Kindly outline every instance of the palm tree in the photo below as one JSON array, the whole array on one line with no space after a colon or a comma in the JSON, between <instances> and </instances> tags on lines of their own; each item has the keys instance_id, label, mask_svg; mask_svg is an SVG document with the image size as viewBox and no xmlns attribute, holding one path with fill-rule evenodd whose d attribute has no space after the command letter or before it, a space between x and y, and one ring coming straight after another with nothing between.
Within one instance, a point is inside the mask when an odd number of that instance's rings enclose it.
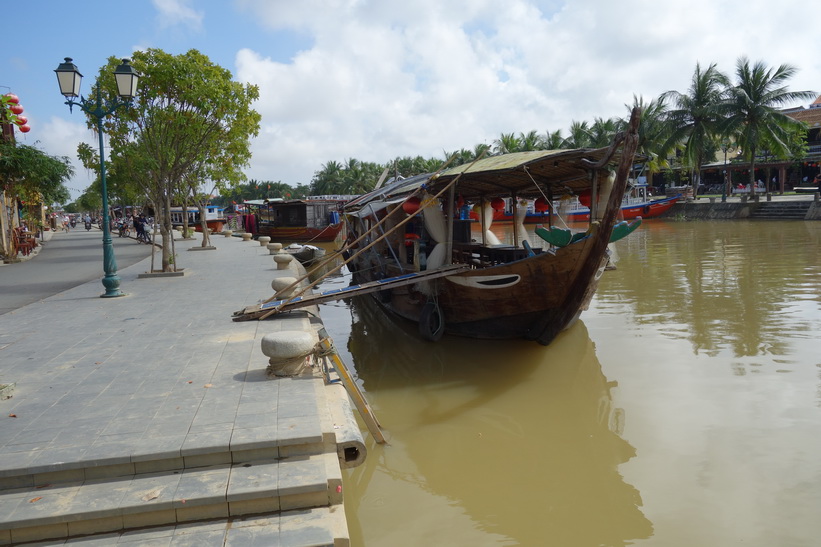
<instances>
[{"instance_id":1,"label":"palm tree","mask_svg":"<svg viewBox=\"0 0 821 547\"><path fill-rule=\"evenodd\" d=\"M755 174L756 154L766 147L776 156L783 156L788 154L791 132L803 126L777 109L796 101L813 99L816 95L813 91L789 91L785 84L796 72L796 68L784 63L774 70L767 68L760 60L751 65L747 57L742 57L737 60L736 69L737 84L728 90L728 94L720 109L725 118L721 128L725 134L733 136L741 147L745 158L749 163L749 181L753 196L755 191Z\"/></svg>"},{"instance_id":2,"label":"palm tree","mask_svg":"<svg viewBox=\"0 0 821 547\"><path fill-rule=\"evenodd\" d=\"M520 133L518 138L519 144L517 151L531 151L540 149L541 145L541 140L536 130L532 130L527 133Z\"/></svg>"},{"instance_id":3,"label":"palm tree","mask_svg":"<svg viewBox=\"0 0 821 547\"><path fill-rule=\"evenodd\" d=\"M703 72L698 62L687 94L669 90L660 97L665 101L669 99L675 108L669 111L667 118L669 125L670 134L664 148L671 151L678 144L684 144L683 162L690 167L693 174L693 196L697 196L700 177L701 166L708 158L708 152L714 148L715 139L720 131L721 114L719 112L729 82L726 76L716 69L716 65L712 64Z\"/></svg>"},{"instance_id":4,"label":"palm tree","mask_svg":"<svg viewBox=\"0 0 821 547\"><path fill-rule=\"evenodd\" d=\"M595 118L594 122L589 131L590 137L590 145L597 148L608 146L610 144L618 130L619 120L612 118L606 120L602 118Z\"/></svg>"},{"instance_id":5,"label":"palm tree","mask_svg":"<svg viewBox=\"0 0 821 547\"><path fill-rule=\"evenodd\" d=\"M565 139L561 136L561 131L560 129L553 132L546 131L545 135L541 137L543 149L548 150L557 150L563 148L565 143Z\"/></svg>"},{"instance_id":6,"label":"palm tree","mask_svg":"<svg viewBox=\"0 0 821 547\"><path fill-rule=\"evenodd\" d=\"M564 148L572 149L581 148L587 148L591 146L591 137L589 125L586 121L582 122L578 122L573 120L569 129L569 135L565 140L565 144Z\"/></svg>"},{"instance_id":7,"label":"palm tree","mask_svg":"<svg viewBox=\"0 0 821 547\"><path fill-rule=\"evenodd\" d=\"M520 149L521 143L520 139L513 133L507 133L509 134L502 133L499 139L494 141L493 149L494 155L500 155L518 151Z\"/></svg>"},{"instance_id":8,"label":"palm tree","mask_svg":"<svg viewBox=\"0 0 821 547\"><path fill-rule=\"evenodd\" d=\"M638 132L638 144L637 153L648 158L644 166L647 170L649 177L665 168L670 166L667 163L667 155L668 151L663 148L668 137L669 127L666 121L667 109L665 99L661 97L645 103L643 97L633 96L633 105L625 105L629 113L635 108L639 108L641 112L641 120Z\"/></svg>"}]
</instances>

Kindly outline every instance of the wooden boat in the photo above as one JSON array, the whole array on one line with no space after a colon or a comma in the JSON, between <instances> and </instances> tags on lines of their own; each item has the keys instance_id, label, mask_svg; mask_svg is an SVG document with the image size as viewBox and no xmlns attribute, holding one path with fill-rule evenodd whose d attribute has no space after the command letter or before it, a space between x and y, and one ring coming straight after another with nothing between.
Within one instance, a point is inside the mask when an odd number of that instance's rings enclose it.
<instances>
[{"instance_id":1,"label":"wooden boat","mask_svg":"<svg viewBox=\"0 0 821 547\"><path fill-rule=\"evenodd\" d=\"M255 237L270 236L272 241L285 243L292 242L306 242L310 241L325 242L334 241L340 233L344 225L341 219L341 209L343 204L354 196L312 196L305 199L295 199L287 200L279 198L260 200L248 200L244 202L247 212L242 217L244 229Z\"/></svg>"},{"instance_id":2,"label":"wooden boat","mask_svg":"<svg viewBox=\"0 0 821 547\"><path fill-rule=\"evenodd\" d=\"M211 205L205 206L206 216L206 226L213 232L222 232L226 223L223 213L224 209L220 207ZM187 206L188 226L198 232L202 232L202 227L200 219L200 209L196 206ZM173 226L178 227L184 225L183 207L171 207L170 212Z\"/></svg>"},{"instance_id":3,"label":"wooden boat","mask_svg":"<svg viewBox=\"0 0 821 547\"><path fill-rule=\"evenodd\" d=\"M621 134L607 148L524 152L491 157L439 172L391 182L347 203L343 211L348 230L344 262L354 274L354 286L305 296L305 291L236 312L233 320L263 319L274 314L328 300L369 293L391 314L416 322L423 338L437 341L444 333L484 339L525 338L548 344L562 331L574 323L588 306L609 259L608 247L634 163L640 111L634 108L628 131ZM591 191L593 218L583 236L571 238L562 246L545 243L545 248L533 248L521 234L525 228L517 221L513 245L501 245L489 229L492 222L492 200L507 197L513 201L543 197L547 201ZM481 241L472 240L469 220L457 218L457 208L463 203L482 203Z\"/></svg>"}]
</instances>

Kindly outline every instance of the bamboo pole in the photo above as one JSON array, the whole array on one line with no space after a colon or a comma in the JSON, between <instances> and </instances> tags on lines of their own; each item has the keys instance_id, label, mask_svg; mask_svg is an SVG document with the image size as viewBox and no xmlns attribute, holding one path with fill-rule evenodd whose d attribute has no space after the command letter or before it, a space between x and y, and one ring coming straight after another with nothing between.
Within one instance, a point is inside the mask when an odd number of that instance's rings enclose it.
<instances>
[{"instance_id":1,"label":"bamboo pole","mask_svg":"<svg viewBox=\"0 0 821 547\"><path fill-rule=\"evenodd\" d=\"M263 320L275 313L290 302L304 294L322 281L331 274L334 273L372 247L383 240L389 235L408 222L437 200L443 193L455 185L464 173L464 170L427 202L423 202L417 210L395 226L373 241L308 285L284 300L275 308L262 315L258 320ZM314 272L328 263L331 259L324 261L310 272L279 292L287 292L296 287ZM390 217L400 207L397 207L387 215L368 231L363 234L347 247L351 247L359 242ZM432 179L448 165L452 158L431 177ZM469 165L468 169L484 156L484 152ZM401 203L403 203L416 194L414 192ZM267 299L264 303L273 301L276 296Z\"/></svg>"}]
</instances>

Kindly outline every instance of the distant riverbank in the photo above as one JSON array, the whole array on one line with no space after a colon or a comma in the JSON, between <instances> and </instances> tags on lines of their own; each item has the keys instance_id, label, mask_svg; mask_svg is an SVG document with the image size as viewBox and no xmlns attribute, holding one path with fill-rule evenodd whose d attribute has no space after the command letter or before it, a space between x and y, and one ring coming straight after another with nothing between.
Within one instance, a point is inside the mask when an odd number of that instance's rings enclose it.
<instances>
[{"instance_id":1,"label":"distant riverbank","mask_svg":"<svg viewBox=\"0 0 821 547\"><path fill-rule=\"evenodd\" d=\"M792 195L772 195L769 202L764 194L754 199L733 196L727 198L727 202L722 202L720 196L702 196L695 200L679 202L658 218L688 220L724 220L764 218L769 219L821 220L821 202L817 201L814 195L790 194Z\"/></svg>"}]
</instances>

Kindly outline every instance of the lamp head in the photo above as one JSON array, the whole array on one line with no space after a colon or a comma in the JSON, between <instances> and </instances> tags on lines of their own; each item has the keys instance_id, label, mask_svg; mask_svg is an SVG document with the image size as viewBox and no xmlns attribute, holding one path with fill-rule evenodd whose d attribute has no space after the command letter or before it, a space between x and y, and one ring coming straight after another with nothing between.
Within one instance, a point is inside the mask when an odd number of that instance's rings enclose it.
<instances>
[{"instance_id":1,"label":"lamp head","mask_svg":"<svg viewBox=\"0 0 821 547\"><path fill-rule=\"evenodd\" d=\"M80 94L80 87L83 76L72 62L72 58L66 57L64 62L59 65L55 72L57 76L61 94L68 98L73 97L78 97Z\"/></svg>"},{"instance_id":2,"label":"lamp head","mask_svg":"<svg viewBox=\"0 0 821 547\"><path fill-rule=\"evenodd\" d=\"M138 81L141 75L130 64L130 59L122 59L122 63L115 69L114 74L117 83L118 95L122 98L127 100L133 98L136 94Z\"/></svg>"}]
</instances>

